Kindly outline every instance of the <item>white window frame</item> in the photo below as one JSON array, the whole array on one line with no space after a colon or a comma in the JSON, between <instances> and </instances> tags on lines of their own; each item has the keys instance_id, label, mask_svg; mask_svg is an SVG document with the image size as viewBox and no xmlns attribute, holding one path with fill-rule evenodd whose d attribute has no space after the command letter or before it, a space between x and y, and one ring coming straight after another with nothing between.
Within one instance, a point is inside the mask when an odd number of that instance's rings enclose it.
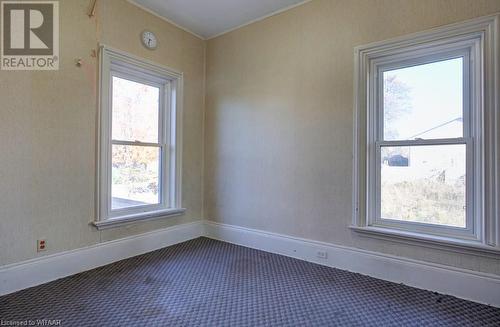
<instances>
[{"instance_id":1,"label":"white window frame","mask_svg":"<svg viewBox=\"0 0 500 327\"><path fill-rule=\"evenodd\" d=\"M93 224L99 229L103 229L132 223L145 220L176 216L186 212L182 206L181 191L182 114L182 94L183 74L170 69L136 57L101 44L99 53L100 57L98 133L96 209L96 218ZM137 206L112 210L111 182L112 144L136 146L151 146L160 148L160 199L159 204ZM112 84L113 76L153 86L159 88L160 92L158 124L159 138L157 143L149 143L134 141L112 140Z\"/></svg>"},{"instance_id":2,"label":"white window frame","mask_svg":"<svg viewBox=\"0 0 500 327\"><path fill-rule=\"evenodd\" d=\"M390 40L357 47L355 51L355 80L353 204L353 223L351 228L368 236L442 248L457 248L497 254L500 250L499 159L500 154L499 71L499 15L491 15ZM440 144L466 144L466 228L461 228L384 219L380 218L380 174L381 166L380 153L382 146L418 146ZM397 141L383 141L383 111L382 100L383 72L391 70L449 59L463 57L464 86L463 137L458 138Z\"/></svg>"}]
</instances>

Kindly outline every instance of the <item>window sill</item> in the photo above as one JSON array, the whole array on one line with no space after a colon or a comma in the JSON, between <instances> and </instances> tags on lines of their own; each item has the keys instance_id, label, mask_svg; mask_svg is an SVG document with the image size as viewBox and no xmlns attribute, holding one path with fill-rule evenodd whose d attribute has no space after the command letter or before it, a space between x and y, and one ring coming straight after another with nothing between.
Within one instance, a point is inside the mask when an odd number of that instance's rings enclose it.
<instances>
[{"instance_id":1,"label":"window sill","mask_svg":"<svg viewBox=\"0 0 500 327\"><path fill-rule=\"evenodd\" d=\"M350 226L352 230L365 236L385 240L407 244L426 247L435 249L490 257L497 259L500 257L500 248L486 245L477 241L467 240L463 240L442 236L437 236L425 234L404 231L370 226L366 227Z\"/></svg>"},{"instance_id":2,"label":"window sill","mask_svg":"<svg viewBox=\"0 0 500 327\"><path fill-rule=\"evenodd\" d=\"M122 226L140 222L162 218L172 217L181 215L185 213L186 209L184 208L180 208L176 209L167 209L135 214L118 217L115 217L104 220L91 222L99 230L107 229Z\"/></svg>"}]
</instances>

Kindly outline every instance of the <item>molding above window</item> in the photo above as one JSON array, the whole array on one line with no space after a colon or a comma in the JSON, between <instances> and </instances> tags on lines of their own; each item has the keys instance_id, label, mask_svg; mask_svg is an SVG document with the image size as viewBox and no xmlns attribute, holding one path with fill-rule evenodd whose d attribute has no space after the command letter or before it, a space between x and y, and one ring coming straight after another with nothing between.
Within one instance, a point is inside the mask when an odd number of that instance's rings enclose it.
<instances>
[{"instance_id":1,"label":"molding above window","mask_svg":"<svg viewBox=\"0 0 500 327\"><path fill-rule=\"evenodd\" d=\"M368 236L414 244L425 244L444 249L470 249L473 253L482 252L495 256L500 255L500 107L499 88L500 64L499 60L500 44L500 13L449 25L385 41L377 42L355 48L354 108L353 207L352 230ZM471 50L471 73L471 80L477 81L478 88L472 92L474 104L480 111L480 115L476 116L475 127L478 131L480 149L475 148L473 156L481 164L475 170L474 194L478 194L479 203L473 203L480 210L475 210L470 214L477 223L474 238L459 238L443 235L435 235L424 232L403 230L396 227L374 225L368 217L372 209L369 205L368 189L374 190L373 185L369 185L370 166L369 159L373 157L369 146L374 138L369 132L372 124L369 111L372 105L370 101L374 78L378 67L397 61L411 61L429 54L459 51L466 48Z\"/></svg>"}]
</instances>

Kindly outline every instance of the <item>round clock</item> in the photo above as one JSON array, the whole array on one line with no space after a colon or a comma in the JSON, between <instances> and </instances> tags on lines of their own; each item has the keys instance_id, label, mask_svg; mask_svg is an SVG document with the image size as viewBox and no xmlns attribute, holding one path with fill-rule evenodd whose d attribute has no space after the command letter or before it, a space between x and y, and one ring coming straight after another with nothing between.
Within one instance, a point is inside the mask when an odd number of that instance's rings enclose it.
<instances>
[{"instance_id":1,"label":"round clock","mask_svg":"<svg viewBox=\"0 0 500 327\"><path fill-rule=\"evenodd\" d=\"M157 48L157 39L154 33L146 30L141 33L141 38L142 44L147 48L152 50Z\"/></svg>"}]
</instances>

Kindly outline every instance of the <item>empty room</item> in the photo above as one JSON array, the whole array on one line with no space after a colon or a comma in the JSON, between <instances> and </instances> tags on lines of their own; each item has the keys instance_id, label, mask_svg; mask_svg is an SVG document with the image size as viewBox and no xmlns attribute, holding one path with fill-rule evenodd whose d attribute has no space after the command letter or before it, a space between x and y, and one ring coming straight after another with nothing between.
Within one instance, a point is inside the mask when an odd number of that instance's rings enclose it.
<instances>
[{"instance_id":1,"label":"empty room","mask_svg":"<svg viewBox=\"0 0 500 327\"><path fill-rule=\"evenodd\" d=\"M401 326L500 326L500 0L0 0L0 326Z\"/></svg>"}]
</instances>

